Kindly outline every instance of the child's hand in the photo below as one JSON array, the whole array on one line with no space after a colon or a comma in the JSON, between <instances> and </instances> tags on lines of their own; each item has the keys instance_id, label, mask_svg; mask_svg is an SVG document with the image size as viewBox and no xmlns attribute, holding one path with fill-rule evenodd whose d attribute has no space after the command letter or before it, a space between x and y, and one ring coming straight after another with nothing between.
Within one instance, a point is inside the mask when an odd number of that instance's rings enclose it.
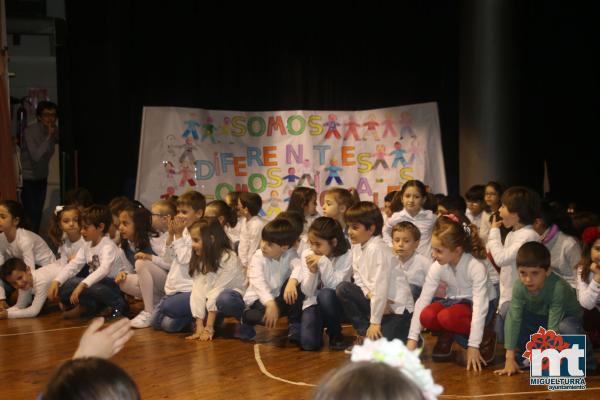
<instances>
[{"instance_id":1,"label":"child's hand","mask_svg":"<svg viewBox=\"0 0 600 400\"><path fill-rule=\"evenodd\" d=\"M288 305L292 305L296 301L298 297L297 288L297 283L298 283L296 279L290 278L285 288L284 293L284 300Z\"/></svg>"},{"instance_id":2,"label":"child's hand","mask_svg":"<svg viewBox=\"0 0 600 400\"><path fill-rule=\"evenodd\" d=\"M48 299L53 301L54 300L58 297L60 284L58 281L52 281L48 290L47 295Z\"/></svg>"},{"instance_id":3,"label":"child's hand","mask_svg":"<svg viewBox=\"0 0 600 400\"><path fill-rule=\"evenodd\" d=\"M5 310L9 308L9 306L5 299L1 300L0 301L0 310Z\"/></svg>"},{"instance_id":4,"label":"child's hand","mask_svg":"<svg viewBox=\"0 0 600 400\"><path fill-rule=\"evenodd\" d=\"M131 328L131 323L129 319L124 318L117 321L100 330L104 322L104 318L96 318L91 323L82 336L78 347L73 358L98 357L107 359L120 351L124 345L133 335L133 331Z\"/></svg>"},{"instance_id":5,"label":"child's hand","mask_svg":"<svg viewBox=\"0 0 600 400\"><path fill-rule=\"evenodd\" d=\"M120 283L126 280L127 276L127 272L123 271L122 271L118 273L115 278L115 283L119 284Z\"/></svg>"},{"instance_id":6,"label":"child's hand","mask_svg":"<svg viewBox=\"0 0 600 400\"><path fill-rule=\"evenodd\" d=\"M478 348L468 347L467 352L467 365L466 370L470 370L471 366L473 367L473 371L481 371L483 367L482 368L482 364L487 367L487 364L481 354Z\"/></svg>"},{"instance_id":7,"label":"child's hand","mask_svg":"<svg viewBox=\"0 0 600 400\"><path fill-rule=\"evenodd\" d=\"M78 284L78 285L71 294L70 299L71 304L75 305L79 303L79 297L82 291L86 288L87 288L87 285L82 282Z\"/></svg>"},{"instance_id":8,"label":"child's hand","mask_svg":"<svg viewBox=\"0 0 600 400\"><path fill-rule=\"evenodd\" d=\"M214 329L212 328L206 327L201 334L199 339L202 341L211 341L214 335Z\"/></svg>"},{"instance_id":9,"label":"child's hand","mask_svg":"<svg viewBox=\"0 0 600 400\"><path fill-rule=\"evenodd\" d=\"M176 216L173 221L173 232L176 239L182 238L182 234L186 226L186 219L180 216Z\"/></svg>"},{"instance_id":10,"label":"child's hand","mask_svg":"<svg viewBox=\"0 0 600 400\"><path fill-rule=\"evenodd\" d=\"M318 263L321 257L322 256L314 255L316 254L312 254L307 256L305 258L307 266L310 271L310 272L314 273L318 272Z\"/></svg>"},{"instance_id":11,"label":"child's hand","mask_svg":"<svg viewBox=\"0 0 600 400\"><path fill-rule=\"evenodd\" d=\"M134 256L135 260L143 260L152 261L152 255L142 252L137 252Z\"/></svg>"},{"instance_id":12,"label":"child's hand","mask_svg":"<svg viewBox=\"0 0 600 400\"><path fill-rule=\"evenodd\" d=\"M502 220L497 220L496 215L497 214L493 214L491 225L491 228L500 228L502 225Z\"/></svg>"},{"instance_id":13,"label":"child's hand","mask_svg":"<svg viewBox=\"0 0 600 400\"><path fill-rule=\"evenodd\" d=\"M201 338L201 335L204 330L203 320L201 319L196 319L196 326L194 334L185 338L187 340L197 340Z\"/></svg>"},{"instance_id":14,"label":"child's hand","mask_svg":"<svg viewBox=\"0 0 600 400\"><path fill-rule=\"evenodd\" d=\"M523 372L517 363L514 358L514 351L508 350L506 354L506 360L504 369L494 371L495 374L501 375L505 375L509 376L518 374Z\"/></svg>"},{"instance_id":15,"label":"child's hand","mask_svg":"<svg viewBox=\"0 0 600 400\"><path fill-rule=\"evenodd\" d=\"M370 324L365 336L372 340L376 340L382 337L381 329L381 325L377 324Z\"/></svg>"},{"instance_id":16,"label":"child's hand","mask_svg":"<svg viewBox=\"0 0 600 400\"><path fill-rule=\"evenodd\" d=\"M407 339L406 346L409 350L413 350L417 349L418 345L418 342L412 339Z\"/></svg>"},{"instance_id":17,"label":"child's hand","mask_svg":"<svg viewBox=\"0 0 600 400\"><path fill-rule=\"evenodd\" d=\"M372 294L370 291L368 294L367 292L366 298L370 300L372 299Z\"/></svg>"},{"instance_id":18,"label":"child's hand","mask_svg":"<svg viewBox=\"0 0 600 400\"><path fill-rule=\"evenodd\" d=\"M591 263L590 267L590 271L594 274L593 277L593 278L596 282L600 283L600 267L599 265L595 263Z\"/></svg>"},{"instance_id":19,"label":"child's hand","mask_svg":"<svg viewBox=\"0 0 600 400\"><path fill-rule=\"evenodd\" d=\"M275 301L271 300L272 301L267 302L266 307L265 314L263 318L264 323L267 328L274 328L276 324L277 320L279 316L279 312L278 307Z\"/></svg>"}]
</instances>

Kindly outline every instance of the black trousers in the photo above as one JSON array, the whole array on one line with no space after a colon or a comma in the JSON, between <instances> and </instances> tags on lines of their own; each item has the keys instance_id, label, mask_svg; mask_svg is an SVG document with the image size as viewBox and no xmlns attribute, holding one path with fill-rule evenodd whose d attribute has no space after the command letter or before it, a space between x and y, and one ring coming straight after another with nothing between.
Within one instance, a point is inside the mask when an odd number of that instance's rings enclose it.
<instances>
[{"instance_id":1,"label":"black trousers","mask_svg":"<svg viewBox=\"0 0 600 400\"><path fill-rule=\"evenodd\" d=\"M21 201L31 222L30 228L33 232L38 233L41 221L42 213L47 191L47 179L42 179L40 180L23 180L23 187L21 195Z\"/></svg>"}]
</instances>

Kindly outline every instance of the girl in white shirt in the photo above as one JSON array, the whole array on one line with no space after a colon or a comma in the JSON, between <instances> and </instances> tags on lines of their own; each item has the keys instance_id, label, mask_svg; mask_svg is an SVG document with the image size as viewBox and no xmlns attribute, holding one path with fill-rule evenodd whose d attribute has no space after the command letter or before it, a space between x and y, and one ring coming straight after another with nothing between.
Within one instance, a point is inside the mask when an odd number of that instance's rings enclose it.
<instances>
[{"instance_id":1,"label":"girl in white shirt","mask_svg":"<svg viewBox=\"0 0 600 400\"><path fill-rule=\"evenodd\" d=\"M163 242L152 240L159 238L152 226L152 217L151 212L138 202L127 204L119 215L119 231L122 242L121 247L130 263L134 266L135 274L128 274L125 270L116 275L115 281L123 292L143 300L144 308L132 321L132 328L145 328L150 326L151 316L155 306L164 295L164 287L170 264L156 255L161 254L162 250L159 246Z\"/></svg>"},{"instance_id":2,"label":"girl in white shirt","mask_svg":"<svg viewBox=\"0 0 600 400\"><path fill-rule=\"evenodd\" d=\"M436 332L441 332L432 354L435 360L450 357L452 348L452 342L456 341L461 347L467 349L467 369L479 370L493 359L496 341L494 329L484 329L491 320L495 310L489 304L496 296L495 290L488 278L486 266L481 262L486 256L485 247L478 236L477 229L465 217L447 213L436 221L432 237L432 254L435 261L429 269L422 292L416 303L406 346L412 349L416 348L422 326Z\"/></svg>"},{"instance_id":3,"label":"girl in white shirt","mask_svg":"<svg viewBox=\"0 0 600 400\"><path fill-rule=\"evenodd\" d=\"M481 223L479 229L479 234L484 243L486 244L491 226L491 219L494 214L498 220L499 215L498 212L501 205L501 198L503 191L502 185L498 182L490 181L485 185L484 194L484 210L481 215Z\"/></svg>"},{"instance_id":4,"label":"girl in white shirt","mask_svg":"<svg viewBox=\"0 0 600 400\"><path fill-rule=\"evenodd\" d=\"M235 242L239 240L239 234L236 240L235 232L238 222L237 210L232 208L223 200L214 200L208 204L205 210L205 217L217 218L219 222L225 231L232 244L232 249Z\"/></svg>"},{"instance_id":5,"label":"girl in white shirt","mask_svg":"<svg viewBox=\"0 0 600 400\"><path fill-rule=\"evenodd\" d=\"M21 204L12 200L2 200L0 203L0 265L10 258L21 258L32 271L38 266L43 266L56 262L55 256L46 243L39 235L23 228L25 220L25 210ZM10 293L14 289L3 282L0 285L0 309L7 309L5 289Z\"/></svg>"},{"instance_id":6,"label":"girl in white shirt","mask_svg":"<svg viewBox=\"0 0 600 400\"><path fill-rule=\"evenodd\" d=\"M583 233L583 238L584 248L581 262L577 271L577 294L579 302L584 309L583 322L585 332L590 338L594 346L600 345L600 229L597 227L587 227Z\"/></svg>"},{"instance_id":7,"label":"girl in white shirt","mask_svg":"<svg viewBox=\"0 0 600 400\"><path fill-rule=\"evenodd\" d=\"M352 189L350 190L342 188L333 188L326 191L324 195L323 207L323 216L335 219L341 226L344 231L346 228L344 216L345 211L360 201L356 190Z\"/></svg>"},{"instance_id":8,"label":"girl in white shirt","mask_svg":"<svg viewBox=\"0 0 600 400\"><path fill-rule=\"evenodd\" d=\"M191 226L190 231L193 252L190 263L190 275L194 281L190 301L190 306L192 314L195 319L195 333L185 339L197 339L203 341L212 340L216 330L225 316L233 316L240 319L243 306L244 281L245 277L239 259L232 249L230 241L217 218L203 218ZM224 314L219 307L220 300L226 299L231 300L232 296L236 297L241 307L236 315ZM227 306L225 311L229 311Z\"/></svg>"},{"instance_id":9,"label":"girl in white shirt","mask_svg":"<svg viewBox=\"0 0 600 400\"><path fill-rule=\"evenodd\" d=\"M311 224L308 234L310 249L305 250L301 255L301 268L300 275L301 289L305 297L301 321L300 345L303 350L319 350L322 346L323 328L327 328L329 339L329 348L333 350L341 350L345 349L341 329L342 307L334 291L341 282L350 281L352 273L352 255L341 225L333 218L319 217Z\"/></svg>"},{"instance_id":10,"label":"girl in white shirt","mask_svg":"<svg viewBox=\"0 0 600 400\"><path fill-rule=\"evenodd\" d=\"M396 203L400 200L403 207L402 211L394 212L387 221L383 229L383 239L388 245L392 246L392 230L395 225L402 221L407 221L412 223L418 227L421 234L421 237L417 252L422 255L429 258L431 257L431 237L433 226L436 220L436 215L431 211L423 208L426 202L427 194L425 186L421 181L415 180L410 180L405 183L400 191L395 198L392 204Z\"/></svg>"},{"instance_id":11,"label":"girl in white shirt","mask_svg":"<svg viewBox=\"0 0 600 400\"><path fill-rule=\"evenodd\" d=\"M564 279L575 289L577 285L576 270L581 258L581 248L576 238L576 234L569 217L567 213L556 208L546 201L542 201L541 205L539 218L536 218L532 226L535 231L540 235L540 239L550 252L551 256L551 270Z\"/></svg>"}]
</instances>

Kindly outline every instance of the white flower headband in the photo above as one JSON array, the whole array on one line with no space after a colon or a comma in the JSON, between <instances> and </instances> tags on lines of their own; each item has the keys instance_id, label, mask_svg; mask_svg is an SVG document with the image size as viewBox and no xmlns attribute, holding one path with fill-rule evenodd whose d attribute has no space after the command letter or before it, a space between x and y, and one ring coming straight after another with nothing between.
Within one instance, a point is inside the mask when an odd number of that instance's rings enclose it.
<instances>
[{"instance_id":1,"label":"white flower headband","mask_svg":"<svg viewBox=\"0 0 600 400\"><path fill-rule=\"evenodd\" d=\"M58 205L55 207L54 214L57 215L64 209L64 205Z\"/></svg>"},{"instance_id":2,"label":"white flower headband","mask_svg":"<svg viewBox=\"0 0 600 400\"><path fill-rule=\"evenodd\" d=\"M419 358L420 350L409 350L401 340L397 339L390 341L384 338L374 341L366 338L363 345L355 345L352 350L351 361L356 362L366 361L373 362L381 362L398 369L421 389L426 399L431 400L435 400L443 391L443 387L435 383L432 376L431 371L424 366Z\"/></svg>"}]
</instances>

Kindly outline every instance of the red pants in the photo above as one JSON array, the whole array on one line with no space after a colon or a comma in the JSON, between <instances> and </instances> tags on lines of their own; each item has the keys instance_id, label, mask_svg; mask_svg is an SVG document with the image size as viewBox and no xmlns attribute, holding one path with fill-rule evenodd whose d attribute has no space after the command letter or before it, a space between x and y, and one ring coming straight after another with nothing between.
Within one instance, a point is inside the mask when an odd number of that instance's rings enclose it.
<instances>
[{"instance_id":1,"label":"red pants","mask_svg":"<svg viewBox=\"0 0 600 400\"><path fill-rule=\"evenodd\" d=\"M470 332L470 327L472 315L472 305L461 303L452 305L447 307L438 302L434 302L423 309L420 316L420 321L422 326L432 331L447 331L453 333L468 335Z\"/></svg>"}]
</instances>

